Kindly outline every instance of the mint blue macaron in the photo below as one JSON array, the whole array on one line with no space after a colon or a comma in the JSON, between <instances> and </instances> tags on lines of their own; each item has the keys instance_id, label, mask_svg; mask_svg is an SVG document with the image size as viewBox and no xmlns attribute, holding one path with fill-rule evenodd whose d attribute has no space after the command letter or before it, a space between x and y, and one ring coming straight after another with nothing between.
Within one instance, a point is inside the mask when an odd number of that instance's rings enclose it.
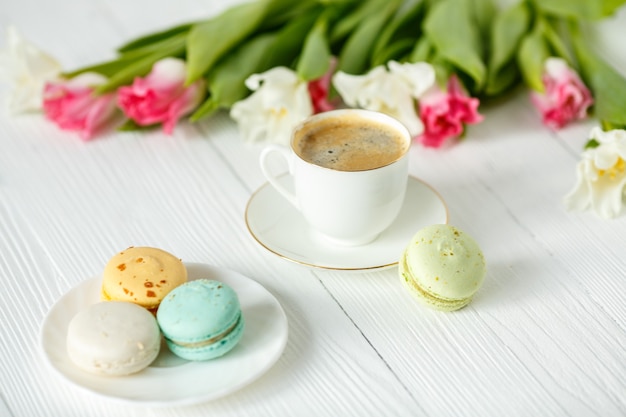
<instances>
[{"instance_id":1,"label":"mint blue macaron","mask_svg":"<svg viewBox=\"0 0 626 417\"><path fill-rule=\"evenodd\" d=\"M238 297L235 291L228 285L218 281L206 279L190 281L175 288L162 301L157 312L157 321L169 348L174 354L182 358L193 361L202 361L216 358L225 354L235 347L241 338L244 330L244 321Z\"/></svg>"}]
</instances>

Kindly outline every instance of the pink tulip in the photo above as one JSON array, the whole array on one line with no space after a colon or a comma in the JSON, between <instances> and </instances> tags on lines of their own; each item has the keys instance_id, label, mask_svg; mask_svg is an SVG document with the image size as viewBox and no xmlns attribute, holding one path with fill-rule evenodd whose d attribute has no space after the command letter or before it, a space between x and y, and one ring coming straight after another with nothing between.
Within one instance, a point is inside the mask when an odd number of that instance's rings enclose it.
<instances>
[{"instance_id":1,"label":"pink tulip","mask_svg":"<svg viewBox=\"0 0 626 417\"><path fill-rule=\"evenodd\" d=\"M457 77L453 74L448 81L447 92L442 91L436 87L425 94L419 102L420 116L424 125L424 132L418 139L422 144L428 147L440 147L449 138L457 137L463 132L465 124L473 124L481 122L483 118L477 111L479 100L468 96L464 91Z\"/></svg>"},{"instance_id":2,"label":"pink tulip","mask_svg":"<svg viewBox=\"0 0 626 417\"><path fill-rule=\"evenodd\" d=\"M166 58L155 63L151 71L145 78L136 77L132 85L120 87L118 91L118 102L125 115L141 126L147 126L159 123L163 124L164 133L171 134L179 119L188 114L199 105L204 96L204 81L199 80L187 87L185 86L186 72L186 65L183 60L174 58Z\"/></svg>"},{"instance_id":3,"label":"pink tulip","mask_svg":"<svg viewBox=\"0 0 626 417\"><path fill-rule=\"evenodd\" d=\"M571 69L564 60L557 58L549 58L545 64L545 72L542 77L546 93L540 94L533 91L531 98L534 104L542 114L544 124L554 129L558 129L573 121L586 118L588 108L594 103L590 92L581 80L576 72Z\"/></svg>"},{"instance_id":4,"label":"pink tulip","mask_svg":"<svg viewBox=\"0 0 626 417\"><path fill-rule=\"evenodd\" d=\"M94 87L107 81L102 75L93 73L83 73L69 80L46 83L44 88L43 107L46 116L62 129L79 131L83 140L89 139L112 118L115 110L115 95L111 93L99 96L93 94Z\"/></svg>"}]
</instances>

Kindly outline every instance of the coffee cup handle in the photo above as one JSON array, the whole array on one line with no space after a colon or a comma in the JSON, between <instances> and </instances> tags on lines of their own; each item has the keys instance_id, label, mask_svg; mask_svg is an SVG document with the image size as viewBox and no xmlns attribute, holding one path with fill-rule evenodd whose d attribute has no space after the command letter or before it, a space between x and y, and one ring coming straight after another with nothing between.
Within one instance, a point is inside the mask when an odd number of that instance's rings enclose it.
<instances>
[{"instance_id":1,"label":"coffee cup handle","mask_svg":"<svg viewBox=\"0 0 626 417\"><path fill-rule=\"evenodd\" d=\"M270 154L276 153L283 157L287 161L289 169L289 173L292 177L292 158L291 151L287 148L281 145L267 145L262 151L260 155L260 166L263 174L271 185L286 199L300 211L300 208L296 197L293 193L289 191L280 183L275 175L271 173L267 165L267 159Z\"/></svg>"}]
</instances>

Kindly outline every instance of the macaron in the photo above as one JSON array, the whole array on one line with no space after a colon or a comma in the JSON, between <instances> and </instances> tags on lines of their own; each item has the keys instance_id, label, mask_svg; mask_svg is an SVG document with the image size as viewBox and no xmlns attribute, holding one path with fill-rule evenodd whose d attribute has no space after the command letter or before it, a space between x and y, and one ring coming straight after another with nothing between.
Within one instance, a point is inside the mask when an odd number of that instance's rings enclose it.
<instances>
[{"instance_id":1,"label":"macaron","mask_svg":"<svg viewBox=\"0 0 626 417\"><path fill-rule=\"evenodd\" d=\"M90 306L76 314L70 321L66 338L67 353L71 361L78 367L90 373L114 376L128 375L138 372L149 366L159 354L161 343L161 337L158 325L154 316L144 308L132 303L124 302L100 302Z\"/></svg>"},{"instance_id":2,"label":"macaron","mask_svg":"<svg viewBox=\"0 0 626 417\"><path fill-rule=\"evenodd\" d=\"M181 260L173 255L161 249L149 247L131 247L112 257L106 265L103 272L103 278L101 290L101 299L108 301L125 301L137 304L155 313L163 298L172 290L187 281L187 270Z\"/></svg>"},{"instance_id":3,"label":"macaron","mask_svg":"<svg viewBox=\"0 0 626 417\"><path fill-rule=\"evenodd\" d=\"M182 358L193 361L202 361L216 358L225 354L235 347L241 338L244 330L244 320L237 294L231 287L224 283L218 281L206 279L200 279L187 282L171 291L163 300L157 312L157 320L169 349L176 355Z\"/></svg>"},{"instance_id":4,"label":"macaron","mask_svg":"<svg viewBox=\"0 0 626 417\"><path fill-rule=\"evenodd\" d=\"M403 253L399 263L399 273L403 283L418 300L429 307L443 311L452 311L457 310L469 304L473 296L482 284L486 273L486 264L483 253L476 241L472 237L455 227L447 224L435 224L419 230L413 237Z\"/></svg>"}]
</instances>

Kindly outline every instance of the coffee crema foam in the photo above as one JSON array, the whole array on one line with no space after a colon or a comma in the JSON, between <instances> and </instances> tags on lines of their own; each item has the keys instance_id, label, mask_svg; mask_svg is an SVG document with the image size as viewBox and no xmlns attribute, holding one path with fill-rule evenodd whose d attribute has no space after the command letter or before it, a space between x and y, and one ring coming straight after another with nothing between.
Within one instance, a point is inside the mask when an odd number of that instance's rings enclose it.
<instances>
[{"instance_id":1,"label":"coffee crema foam","mask_svg":"<svg viewBox=\"0 0 626 417\"><path fill-rule=\"evenodd\" d=\"M402 157L410 144L403 136L401 132L380 122L357 116L342 116L344 117L323 119L305 126L295 135L293 146L294 150L303 160L326 168L343 171L360 171L374 169L388 165Z\"/></svg>"}]
</instances>

